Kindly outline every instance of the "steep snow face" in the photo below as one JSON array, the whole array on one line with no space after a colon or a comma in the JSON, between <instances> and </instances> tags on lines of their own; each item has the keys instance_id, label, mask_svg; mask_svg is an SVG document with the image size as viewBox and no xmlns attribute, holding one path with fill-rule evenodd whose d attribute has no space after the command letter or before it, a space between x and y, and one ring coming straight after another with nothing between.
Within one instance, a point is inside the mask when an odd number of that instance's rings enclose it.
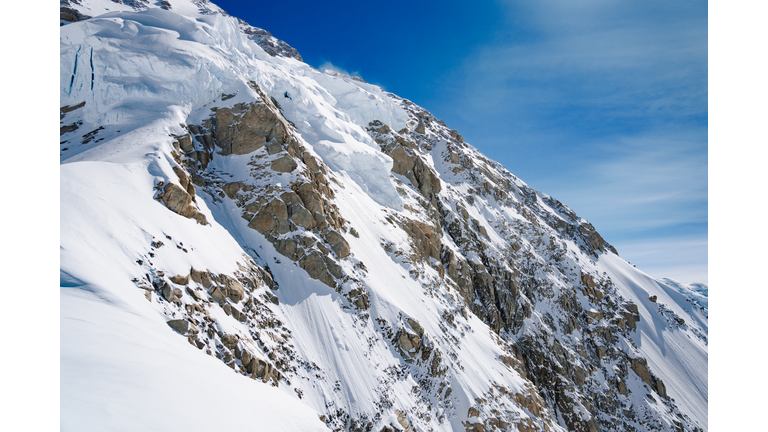
<instances>
[{"instance_id":1,"label":"steep snow face","mask_svg":"<svg viewBox=\"0 0 768 432\"><path fill-rule=\"evenodd\" d=\"M425 110L365 82L312 69L289 45L268 37L204 0L132 1L82 0L62 3L60 86L61 146L62 429L82 429L89 414L99 429L147 429L181 416L214 393L224 395L179 422L249 428L253 421L268 430L638 430L707 429L707 305L671 281L653 279L623 261L589 224L552 197L533 189L482 154ZM138 401L167 407L166 414L137 419Z\"/></svg>"}]
</instances>

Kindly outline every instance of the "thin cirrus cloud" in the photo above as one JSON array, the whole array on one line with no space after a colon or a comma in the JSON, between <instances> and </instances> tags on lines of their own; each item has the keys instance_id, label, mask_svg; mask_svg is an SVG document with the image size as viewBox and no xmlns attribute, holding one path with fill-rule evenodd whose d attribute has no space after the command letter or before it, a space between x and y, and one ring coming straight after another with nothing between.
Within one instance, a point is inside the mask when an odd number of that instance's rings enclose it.
<instances>
[{"instance_id":1,"label":"thin cirrus cloud","mask_svg":"<svg viewBox=\"0 0 768 432\"><path fill-rule=\"evenodd\" d=\"M642 262L639 268L655 278L666 277L685 283L692 283L694 282L708 284L708 243L706 239L692 239L682 238L668 241L638 242L627 243L624 247L624 251L618 251L626 255L630 255L635 258L629 260L633 263Z\"/></svg>"},{"instance_id":2,"label":"thin cirrus cloud","mask_svg":"<svg viewBox=\"0 0 768 432\"><path fill-rule=\"evenodd\" d=\"M506 23L492 43L480 47L462 61L462 67L444 75L447 90L435 105L452 108L438 114L461 131L466 140L502 164L532 186L554 196L591 221L602 235L633 263L698 278L681 282L700 282L706 273L707 205L707 153L708 102L707 3L647 1L639 2L543 0L534 2L505 2ZM675 262L682 268L698 270L674 272ZM686 248L669 248L670 244L684 244ZM698 246L703 252L689 253ZM666 262L662 268L653 261ZM695 256L698 264L689 262ZM653 276L674 276L662 273Z\"/></svg>"}]
</instances>

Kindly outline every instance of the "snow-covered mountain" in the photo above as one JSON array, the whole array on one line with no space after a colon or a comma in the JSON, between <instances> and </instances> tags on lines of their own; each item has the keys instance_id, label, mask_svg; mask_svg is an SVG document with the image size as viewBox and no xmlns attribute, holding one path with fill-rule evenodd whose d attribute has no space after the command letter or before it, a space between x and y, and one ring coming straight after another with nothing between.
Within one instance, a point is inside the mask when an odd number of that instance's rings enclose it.
<instances>
[{"instance_id":1,"label":"snow-covered mountain","mask_svg":"<svg viewBox=\"0 0 768 432\"><path fill-rule=\"evenodd\" d=\"M206 0L70 0L61 2L60 54L61 162L61 430L243 430L480 431L488 430L605 431L707 431L708 317L705 286L693 287L649 276L622 259L588 222L554 198L532 188L465 142L460 134L419 106L359 79L315 70L288 44L228 14Z\"/></svg>"}]
</instances>

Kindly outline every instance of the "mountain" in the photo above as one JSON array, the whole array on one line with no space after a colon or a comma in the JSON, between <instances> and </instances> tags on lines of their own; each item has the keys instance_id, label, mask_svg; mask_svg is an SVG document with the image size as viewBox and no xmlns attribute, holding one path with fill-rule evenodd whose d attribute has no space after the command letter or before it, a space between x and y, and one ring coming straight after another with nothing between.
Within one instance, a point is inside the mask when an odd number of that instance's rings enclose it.
<instances>
[{"instance_id":1,"label":"mountain","mask_svg":"<svg viewBox=\"0 0 768 432\"><path fill-rule=\"evenodd\" d=\"M671 280L653 278L623 260L590 223L553 197L533 189L463 140L461 135L421 107L358 78L314 69L287 43L228 14L207 0L68 0L60 3L61 357L61 430L212 430L455 431L707 431L708 312L705 294Z\"/></svg>"}]
</instances>

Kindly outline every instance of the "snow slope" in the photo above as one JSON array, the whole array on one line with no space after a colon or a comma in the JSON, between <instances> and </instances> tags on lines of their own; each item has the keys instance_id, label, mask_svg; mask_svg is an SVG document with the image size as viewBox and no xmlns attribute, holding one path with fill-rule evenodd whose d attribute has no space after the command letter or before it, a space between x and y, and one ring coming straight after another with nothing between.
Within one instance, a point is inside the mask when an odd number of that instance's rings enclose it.
<instances>
[{"instance_id":1,"label":"snow slope","mask_svg":"<svg viewBox=\"0 0 768 432\"><path fill-rule=\"evenodd\" d=\"M317 71L290 54L271 56L246 29L253 29L205 0L173 0L166 2L85 0L61 3L89 19L63 23L60 33L61 173L61 429L206 429L234 426L248 430L479 430L483 428L530 430L707 430L707 312L673 281L653 279L622 260L589 223L546 194L534 190L483 155L423 109L362 81Z\"/></svg>"}]
</instances>

